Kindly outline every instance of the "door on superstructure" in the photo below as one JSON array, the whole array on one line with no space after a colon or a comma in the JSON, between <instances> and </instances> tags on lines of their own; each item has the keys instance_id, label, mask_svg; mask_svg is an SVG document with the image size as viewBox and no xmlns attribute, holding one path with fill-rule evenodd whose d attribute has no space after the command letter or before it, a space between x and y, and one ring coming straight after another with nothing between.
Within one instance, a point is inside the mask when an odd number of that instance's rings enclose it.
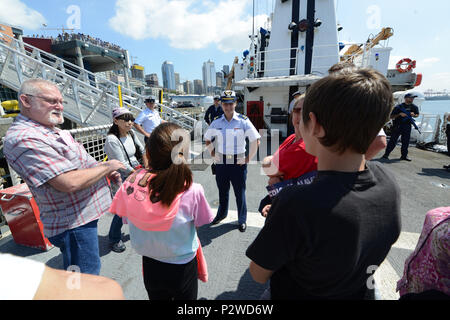
<instances>
[{"instance_id":1,"label":"door on superstructure","mask_svg":"<svg viewBox=\"0 0 450 320\"><path fill-rule=\"evenodd\" d=\"M248 101L247 104L247 115L257 130L264 129L264 118L263 120L264 112L264 101Z\"/></svg>"}]
</instances>

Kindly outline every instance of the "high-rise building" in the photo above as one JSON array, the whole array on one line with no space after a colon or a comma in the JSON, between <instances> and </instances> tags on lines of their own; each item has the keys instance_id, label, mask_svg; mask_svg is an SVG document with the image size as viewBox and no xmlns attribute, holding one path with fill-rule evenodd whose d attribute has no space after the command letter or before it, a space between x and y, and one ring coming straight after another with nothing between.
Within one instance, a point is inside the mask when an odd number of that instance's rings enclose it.
<instances>
[{"instance_id":1,"label":"high-rise building","mask_svg":"<svg viewBox=\"0 0 450 320\"><path fill-rule=\"evenodd\" d=\"M194 85L192 81L191 81L188 80L183 83L184 91L187 94L194 94L195 90L194 92Z\"/></svg>"},{"instance_id":2,"label":"high-rise building","mask_svg":"<svg viewBox=\"0 0 450 320\"><path fill-rule=\"evenodd\" d=\"M145 82L146 82L148 86L154 87L158 87L159 85L158 77L156 73L152 73L154 74L149 74L145 76Z\"/></svg>"},{"instance_id":3,"label":"high-rise building","mask_svg":"<svg viewBox=\"0 0 450 320\"><path fill-rule=\"evenodd\" d=\"M203 81L201 80L195 79L197 80L193 80L194 86L194 94L196 94L200 95L204 93L203 85Z\"/></svg>"},{"instance_id":4,"label":"high-rise building","mask_svg":"<svg viewBox=\"0 0 450 320\"><path fill-rule=\"evenodd\" d=\"M229 74L230 70L230 69L229 65L224 65L222 69L225 73L227 76Z\"/></svg>"},{"instance_id":5,"label":"high-rise building","mask_svg":"<svg viewBox=\"0 0 450 320\"><path fill-rule=\"evenodd\" d=\"M137 80L144 81L144 67L137 64L133 64L131 68L131 72L132 78L136 79Z\"/></svg>"},{"instance_id":6,"label":"high-rise building","mask_svg":"<svg viewBox=\"0 0 450 320\"><path fill-rule=\"evenodd\" d=\"M202 70L203 72L203 82L204 92L207 94L212 94L214 91L215 86L216 88L216 76L215 65L213 61L209 60L206 62L204 62Z\"/></svg>"},{"instance_id":7,"label":"high-rise building","mask_svg":"<svg viewBox=\"0 0 450 320\"><path fill-rule=\"evenodd\" d=\"M169 90L176 90L175 80L174 67L172 62L166 61L162 64L162 67L163 87Z\"/></svg>"},{"instance_id":8,"label":"high-rise building","mask_svg":"<svg viewBox=\"0 0 450 320\"><path fill-rule=\"evenodd\" d=\"M220 89L224 88L224 76L223 72L217 72L216 75L216 87Z\"/></svg>"},{"instance_id":9,"label":"high-rise building","mask_svg":"<svg viewBox=\"0 0 450 320\"><path fill-rule=\"evenodd\" d=\"M180 74L178 73L174 73L175 82L175 86L178 88L180 84Z\"/></svg>"}]
</instances>

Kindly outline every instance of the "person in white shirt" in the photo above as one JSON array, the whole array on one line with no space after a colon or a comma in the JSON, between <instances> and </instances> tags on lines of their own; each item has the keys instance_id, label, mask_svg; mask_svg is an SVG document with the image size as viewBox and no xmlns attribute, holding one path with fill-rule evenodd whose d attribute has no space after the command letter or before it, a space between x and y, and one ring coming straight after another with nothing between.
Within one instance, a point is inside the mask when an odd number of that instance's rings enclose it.
<instances>
[{"instance_id":1,"label":"person in white shirt","mask_svg":"<svg viewBox=\"0 0 450 320\"><path fill-rule=\"evenodd\" d=\"M130 110L125 107L114 108L112 113L113 119L113 124L109 131L105 141L104 150L109 160L120 160L124 166L124 169L119 169L122 181L125 181L127 177L137 169L143 166L146 167L147 165L146 153L144 147L139 140L134 134L132 130L133 126L134 117ZM118 253L125 251L126 247L121 238L122 219L115 215L110 227L109 236L111 250ZM111 184L111 189L114 195L120 186L116 184ZM141 157L141 163L138 161Z\"/></svg>"},{"instance_id":2,"label":"person in white shirt","mask_svg":"<svg viewBox=\"0 0 450 320\"><path fill-rule=\"evenodd\" d=\"M155 99L150 97L144 100L147 108L142 111L135 120L134 126L136 130L145 136L144 139L145 143L147 143L151 133L159 124L166 122L166 121L160 118L159 112L155 109Z\"/></svg>"},{"instance_id":3,"label":"person in white shirt","mask_svg":"<svg viewBox=\"0 0 450 320\"><path fill-rule=\"evenodd\" d=\"M100 276L53 269L40 262L29 259L8 254L0 254L0 264L2 267L2 280L0 286L0 300L109 300L115 300L124 299L122 288L116 281Z\"/></svg>"},{"instance_id":4,"label":"person in white shirt","mask_svg":"<svg viewBox=\"0 0 450 320\"><path fill-rule=\"evenodd\" d=\"M247 212L245 191L246 189L247 163L256 155L261 136L247 116L235 112L237 101L235 92L231 90L225 90L221 97L222 106L224 113L221 117L213 121L204 136L207 148L214 159L216 163L216 180L219 191L219 200L220 202L216 217L212 223L214 225L225 219L228 213L228 206L230 183L232 184L235 193L237 206L239 230L244 233L246 229ZM246 150L246 138L250 141L248 157L245 156ZM212 143L215 139L217 147L215 151Z\"/></svg>"}]
</instances>

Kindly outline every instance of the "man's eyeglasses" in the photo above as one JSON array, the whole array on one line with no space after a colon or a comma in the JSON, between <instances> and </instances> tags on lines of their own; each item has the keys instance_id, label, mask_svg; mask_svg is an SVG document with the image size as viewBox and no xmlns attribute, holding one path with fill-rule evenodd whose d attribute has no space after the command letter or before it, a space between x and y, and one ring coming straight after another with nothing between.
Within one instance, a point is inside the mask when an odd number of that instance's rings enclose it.
<instances>
[{"instance_id":1,"label":"man's eyeglasses","mask_svg":"<svg viewBox=\"0 0 450 320\"><path fill-rule=\"evenodd\" d=\"M51 105L64 104L68 103L67 102L67 101L61 99L51 98L44 97L40 96L37 96L29 94L25 94L25 95L38 98L43 100Z\"/></svg>"}]
</instances>

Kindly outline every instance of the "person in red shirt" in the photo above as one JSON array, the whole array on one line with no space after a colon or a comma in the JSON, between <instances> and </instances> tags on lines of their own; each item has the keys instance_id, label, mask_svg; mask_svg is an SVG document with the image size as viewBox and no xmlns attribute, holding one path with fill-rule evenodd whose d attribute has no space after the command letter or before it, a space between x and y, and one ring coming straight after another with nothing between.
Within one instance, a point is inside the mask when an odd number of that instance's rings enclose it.
<instances>
[{"instance_id":1,"label":"person in red shirt","mask_svg":"<svg viewBox=\"0 0 450 320\"><path fill-rule=\"evenodd\" d=\"M305 95L301 95L298 99L294 106L292 114L292 122L295 129L295 133L286 138L274 155L265 158L262 165L264 172L268 175L269 179L268 184L271 185L284 181L300 177L309 172L316 171L317 169L317 158L307 153L305 149L305 145L299 130L299 124ZM270 208L270 204L266 204L263 208L261 212L263 216L267 216L268 211Z\"/></svg>"},{"instance_id":2,"label":"person in red shirt","mask_svg":"<svg viewBox=\"0 0 450 320\"><path fill-rule=\"evenodd\" d=\"M269 177L269 184L271 185L280 182L284 180L288 180L299 177L308 172L317 170L317 161L316 157L309 155L305 150L305 146L299 130L299 124L302 107L305 96L303 94L294 105L292 121L295 129L295 133L287 137L273 156L266 157L263 161L263 170Z\"/></svg>"}]
</instances>

